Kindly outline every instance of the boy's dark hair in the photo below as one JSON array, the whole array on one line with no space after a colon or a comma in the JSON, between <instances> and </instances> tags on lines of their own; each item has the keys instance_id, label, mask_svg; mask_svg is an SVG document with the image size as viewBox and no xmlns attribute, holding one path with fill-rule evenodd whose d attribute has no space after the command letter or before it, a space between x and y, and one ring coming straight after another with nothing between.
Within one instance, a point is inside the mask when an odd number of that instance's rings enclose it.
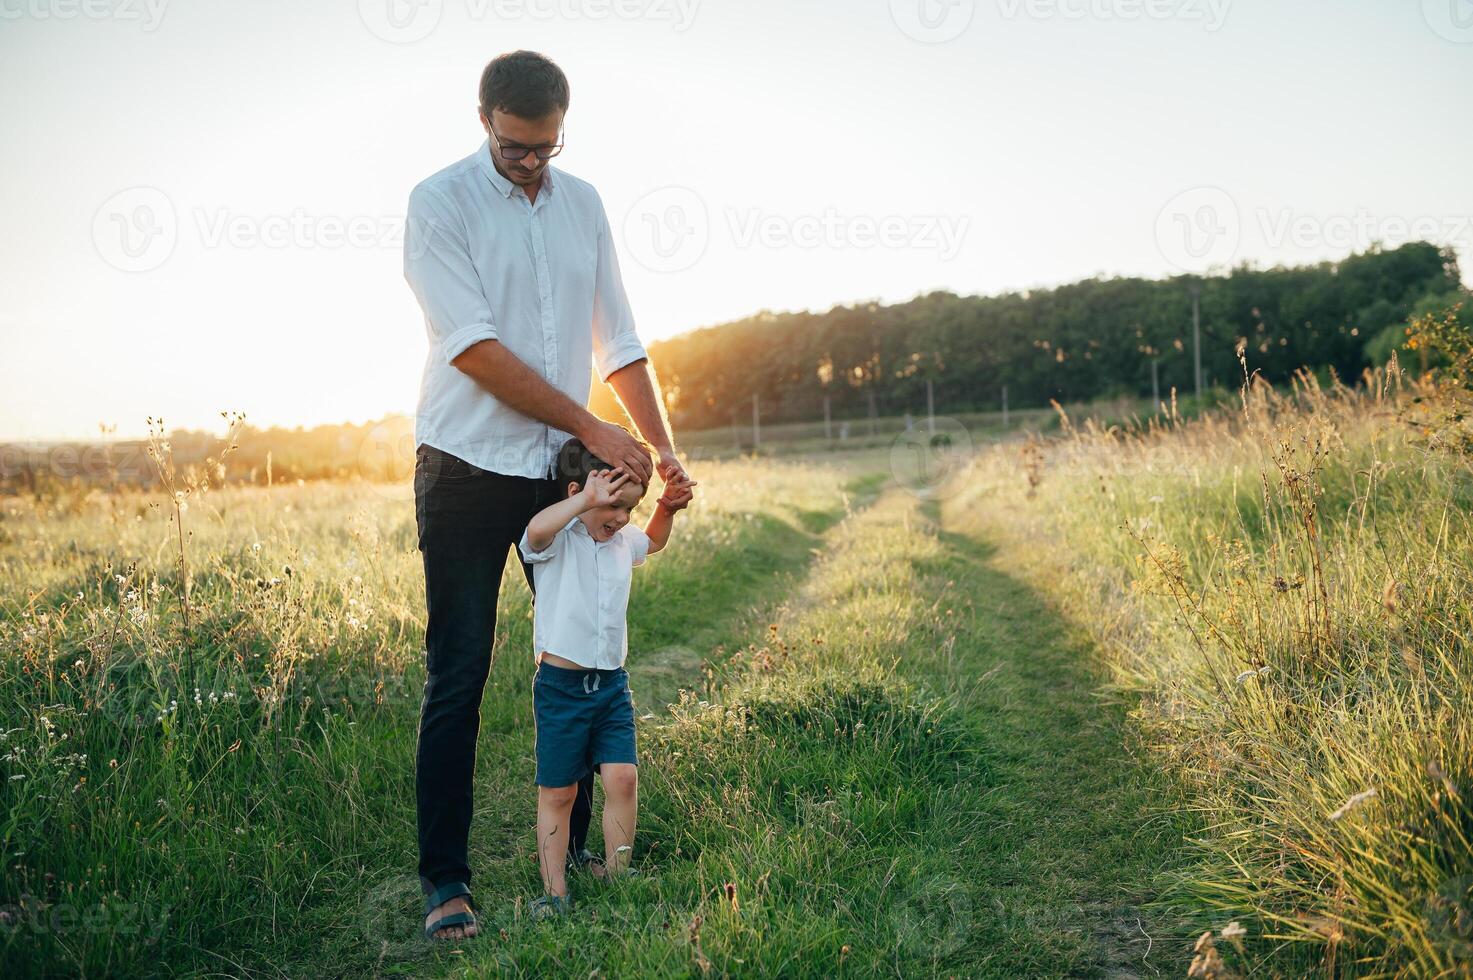
<instances>
[{"instance_id":1,"label":"boy's dark hair","mask_svg":"<svg viewBox=\"0 0 1473 980\"><path fill-rule=\"evenodd\" d=\"M613 465L597 457L576 437L566 442L560 449L554 464L554 474L561 492L566 492L567 483L576 482L580 488L585 487L589 473L603 469L615 469Z\"/></svg>"},{"instance_id":2,"label":"boy's dark hair","mask_svg":"<svg viewBox=\"0 0 1473 980\"><path fill-rule=\"evenodd\" d=\"M482 74L479 89L480 106L489 119L495 108L527 120L540 120L555 110L567 111L570 99L569 85L565 74L554 62L537 52L518 50L498 56L487 64Z\"/></svg>"}]
</instances>

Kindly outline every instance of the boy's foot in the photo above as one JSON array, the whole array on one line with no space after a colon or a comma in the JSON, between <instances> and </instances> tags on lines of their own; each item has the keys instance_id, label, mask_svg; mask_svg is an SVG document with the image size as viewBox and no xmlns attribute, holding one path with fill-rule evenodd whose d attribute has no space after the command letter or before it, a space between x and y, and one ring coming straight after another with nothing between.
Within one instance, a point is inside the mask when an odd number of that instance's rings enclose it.
<instances>
[{"instance_id":1,"label":"boy's foot","mask_svg":"<svg viewBox=\"0 0 1473 980\"><path fill-rule=\"evenodd\" d=\"M448 900L435 908L425 917L425 930L433 940L459 940L476 935L478 930L475 922L453 924L438 928L433 928L434 923L453 915L463 913L470 914L472 910L465 896L458 896Z\"/></svg>"},{"instance_id":2,"label":"boy's foot","mask_svg":"<svg viewBox=\"0 0 1473 980\"><path fill-rule=\"evenodd\" d=\"M570 900L565 896L552 896L545 895L533 901L529 907L529 916L534 921L543 921L560 917L570 911L571 905Z\"/></svg>"},{"instance_id":3,"label":"boy's foot","mask_svg":"<svg viewBox=\"0 0 1473 980\"><path fill-rule=\"evenodd\" d=\"M569 852L568 865L570 869L586 869L595 877L601 879L606 878L607 872L604 859L590 851L585 846L576 853Z\"/></svg>"}]
</instances>

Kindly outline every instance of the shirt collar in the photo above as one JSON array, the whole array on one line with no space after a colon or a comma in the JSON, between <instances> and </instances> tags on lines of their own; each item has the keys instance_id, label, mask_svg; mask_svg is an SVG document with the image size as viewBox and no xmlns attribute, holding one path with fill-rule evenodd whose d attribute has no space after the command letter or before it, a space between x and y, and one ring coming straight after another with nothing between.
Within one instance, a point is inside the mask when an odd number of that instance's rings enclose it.
<instances>
[{"instance_id":1,"label":"shirt collar","mask_svg":"<svg viewBox=\"0 0 1473 980\"><path fill-rule=\"evenodd\" d=\"M503 198L509 198L517 185L501 174L495 167L491 155L489 136L482 143L477 155L477 163L480 170ZM553 167L549 164L544 170L538 195L539 199L543 194L551 194L555 183Z\"/></svg>"}]
</instances>

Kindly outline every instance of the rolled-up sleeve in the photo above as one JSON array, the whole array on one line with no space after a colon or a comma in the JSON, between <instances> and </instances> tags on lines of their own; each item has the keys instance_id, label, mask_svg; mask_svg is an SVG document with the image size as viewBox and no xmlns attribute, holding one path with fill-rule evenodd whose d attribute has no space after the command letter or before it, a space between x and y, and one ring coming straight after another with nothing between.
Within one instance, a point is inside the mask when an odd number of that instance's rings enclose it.
<instances>
[{"instance_id":1,"label":"rolled-up sleeve","mask_svg":"<svg viewBox=\"0 0 1473 980\"><path fill-rule=\"evenodd\" d=\"M476 342L499 339L479 275L472 262L463 220L448 200L432 189L420 185L410 195L404 239L404 274L424 313L430 340L448 364Z\"/></svg>"},{"instance_id":2,"label":"rolled-up sleeve","mask_svg":"<svg viewBox=\"0 0 1473 980\"><path fill-rule=\"evenodd\" d=\"M599 228L598 249L593 310L593 342L595 363L601 380L607 382L609 376L625 366L648 356L637 334L633 314L623 285L607 215L600 198L598 202Z\"/></svg>"},{"instance_id":3,"label":"rolled-up sleeve","mask_svg":"<svg viewBox=\"0 0 1473 980\"><path fill-rule=\"evenodd\" d=\"M626 524L620 531L626 535L630 549L632 567L638 567L644 563L648 554L651 541L646 532L634 524Z\"/></svg>"},{"instance_id":4,"label":"rolled-up sleeve","mask_svg":"<svg viewBox=\"0 0 1473 980\"><path fill-rule=\"evenodd\" d=\"M546 561L555 556L562 538L567 531L566 526L557 532L545 548L540 551L533 550L529 544L528 528L524 530L518 545L522 560L529 564L534 564Z\"/></svg>"}]
</instances>

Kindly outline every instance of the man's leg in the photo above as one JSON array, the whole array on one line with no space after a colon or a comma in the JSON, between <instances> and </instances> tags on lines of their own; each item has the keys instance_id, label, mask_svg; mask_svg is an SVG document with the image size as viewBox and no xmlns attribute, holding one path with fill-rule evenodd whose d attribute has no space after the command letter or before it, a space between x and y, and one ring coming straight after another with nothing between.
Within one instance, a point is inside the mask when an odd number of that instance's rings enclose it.
<instances>
[{"instance_id":1,"label":"man's leg","mask_svg":"<svg viewBox=\"0 0 1473 980\"><path fill-rule=\"evenodd\" d=\"M415 470L416 514L425 573L428 614L426 630L427 674L422 704L416 764L416 781L421 883L426 893L451 882L470 882L468 839L473 806L473 778L480 703L488 672L495 629L497 595L514 528L506 519L507 510L523 510L534 496L529 481L487 473L433 450L421 450Z\"/></svg>"}]
</instances>

